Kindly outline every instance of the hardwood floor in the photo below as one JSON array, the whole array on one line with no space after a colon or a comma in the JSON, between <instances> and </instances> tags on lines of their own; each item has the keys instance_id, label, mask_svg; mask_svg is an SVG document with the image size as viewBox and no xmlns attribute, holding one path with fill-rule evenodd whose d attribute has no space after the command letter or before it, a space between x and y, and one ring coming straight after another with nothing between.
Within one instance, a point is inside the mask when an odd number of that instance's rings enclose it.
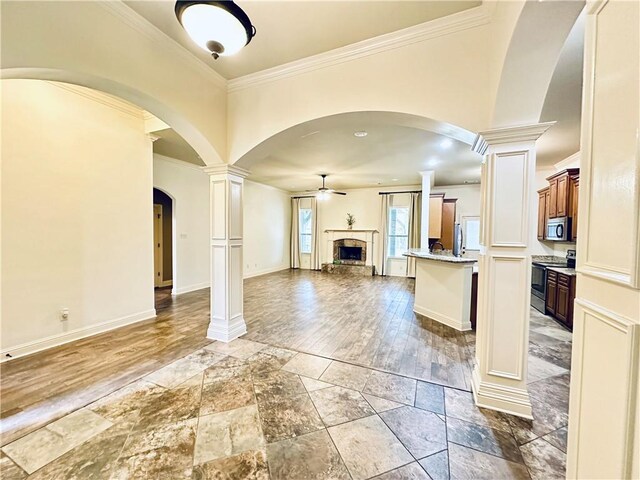
<instances>
[{"instance_id":1,"label":"hardwood floor","mask_svg":"<svg viewBox=\"0 0 640 480\"><path fill-rule=\"evenodd\" d=\"M244 338L469 390L471 353L466 341L473 342L473 335L464 335L413 313L413 280L389 277L344 277L316 272L287 270L245 280L245 316L249 332ZM115 330L2 364L0 390L1 405L0 431L4 445L210 343L205 337L209 316L209 290L205 289L171 298L158 292L157 319Z\"/></svg>"},{"instance_id":2,"label":"hardwood floor","mask_svg":"<svg viewBox=\"0 0 640 480\"><path fill-rule=\"evenodd\" d=\"M210 343L205 337L209 318L209 298L208 289L182 295L167 302L165 292L161 291L157 318L70 343L25 357L0 364L0 426L1 444L4 445L143 376Z\"/></svg>"},{"instance_id":3,"label":"hardwood floor","mask_svg":"<svg viewBox=\"0 0 640 480\"><path fill-rule=\"evenodd\" d=\"M414 283L412 279L397 277L366 277L331 275L310 271L286 270L271 275L245 280L245 316L249 333L243 338L413 377L463 389L470 390L471 366L472 355L468 343L474 341L474 333L463 334L432 320L413 314Z\"/></svg>"}]
</instances>

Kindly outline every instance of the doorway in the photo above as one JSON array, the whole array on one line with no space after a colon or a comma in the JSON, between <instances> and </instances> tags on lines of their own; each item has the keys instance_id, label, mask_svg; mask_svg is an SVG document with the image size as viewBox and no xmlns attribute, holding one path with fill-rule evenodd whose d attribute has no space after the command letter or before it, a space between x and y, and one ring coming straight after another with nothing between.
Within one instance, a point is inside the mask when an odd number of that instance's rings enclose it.
<instances>
[{"instance_id":1,"label":"doorway","mask_svg":"<svg viewBox=\"0 0 640 480\"><path fill-rule=\"evenodd\" d=\"M173 282L173 210L173 203L171 198L165 193L158 189L153 188L153 227L154 237L153 241L154 261L154 282L156 302L156 310L158 305L170 301L171 297Z\"/></svg>"}]
</instances>

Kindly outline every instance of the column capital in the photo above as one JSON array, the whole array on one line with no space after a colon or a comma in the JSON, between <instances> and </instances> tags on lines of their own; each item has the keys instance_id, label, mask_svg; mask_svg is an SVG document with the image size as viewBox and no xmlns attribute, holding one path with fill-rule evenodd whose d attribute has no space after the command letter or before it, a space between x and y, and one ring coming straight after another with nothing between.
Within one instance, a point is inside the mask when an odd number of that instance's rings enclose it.
<instances>
[{"instance_id":1,"label":"column capital","mask_svg":"<svg viewBox=\"0 0 640 480\"><path fill-rule=\"evenodd\" d=\"M234 165L222 164L218 165L202 167L202 171L210 175L219 175L228 174L237 176L242 178L246 178L250 173L249 171L240 167Z\"/></svg>"},{"instance_id":2,"label":"column capital","mask_svg":"<svg viewBox=\"0 0 640 480\"><path fill-rule=\"evenodd\" d=\"M472 150L481 155L485 154L489 146L501 144L516 143L520 142L535 141L552 126L557 122L546 122L537 124L508 127L479 132L476 137L472 146Z\"/></svg>"}]
</instances>

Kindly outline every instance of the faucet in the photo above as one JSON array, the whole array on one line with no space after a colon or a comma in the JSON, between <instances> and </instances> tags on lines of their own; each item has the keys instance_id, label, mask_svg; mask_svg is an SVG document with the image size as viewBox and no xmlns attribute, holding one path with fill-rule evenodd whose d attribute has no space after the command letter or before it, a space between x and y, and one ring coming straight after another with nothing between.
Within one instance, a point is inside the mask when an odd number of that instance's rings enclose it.
<instances>
[{"instance_id":1,"label":"faucet","mask_svg":"<svg viewBox=\"0 0 640 480\"><path fill-rule=\"evenodd\" d=\"M442 248L439 249L444 252L445 248L443 244L441 242L437 241L431 245L430 251L433 252L436 245L438 245Z\"/></svg>"}]
</instances>

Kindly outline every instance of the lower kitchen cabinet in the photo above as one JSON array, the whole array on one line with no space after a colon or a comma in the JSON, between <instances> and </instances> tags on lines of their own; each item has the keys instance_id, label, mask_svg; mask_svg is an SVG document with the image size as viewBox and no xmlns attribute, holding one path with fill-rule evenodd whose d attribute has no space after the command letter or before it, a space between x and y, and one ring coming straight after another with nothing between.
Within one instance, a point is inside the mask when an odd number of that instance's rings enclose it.
<instances>
[{"instance_id":1,"label":"lower kitchen cabinet","mask_svg":"<svg viewBox=\"0 0 640 480\"><path fill-rule=\"evenodd\" d=\"M546 307L546 313L553 317L565 326L572 330L573 324L573 310L575 295L575 276L565 274L552 271L548 271L547 280Z\"/></svg>"}]
</instances>

